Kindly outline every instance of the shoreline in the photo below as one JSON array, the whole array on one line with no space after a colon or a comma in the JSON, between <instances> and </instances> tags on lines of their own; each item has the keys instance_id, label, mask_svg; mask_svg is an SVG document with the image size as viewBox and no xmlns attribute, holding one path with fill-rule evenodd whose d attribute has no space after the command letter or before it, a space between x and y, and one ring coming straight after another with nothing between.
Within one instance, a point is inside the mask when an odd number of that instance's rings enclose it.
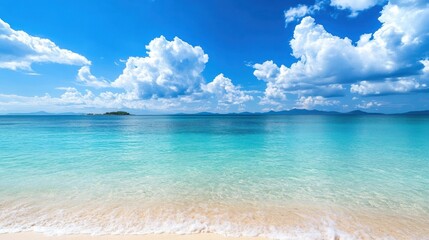
<instances>
[{"instance_id":1,"label":"shoreline","mask_svg":"<svg viewBox=\"0 0 429 240\"><path fill-rule=\"evenodd\" d=\"M265 240L268 238L254 237L227 237L219 234L211 233L185 234L187 235L171 234L159 234L137 235L127 234L119 235L92 235L78 234L66 235L52 236L46 235L42 233L32 232L22 232L20 233L0 233L0 240L45 240L43 239L52 240L82 240L86 239L95 240Z\"/></svg>"},{"instance_id":2,"label":"shoreline","mask_svg":"<svg viewBox=\"0 0 429 240\"><path fill-rule=\"evenodd\" d=\"M144 219L144 215L135 210L131 211L136 215L126 216L127 211L121 209L105 214L91 215L90 209L86 210L93 220L95 215L97 221L106 220L98 225L83 225L87 215L78 212L74 214L65 212L63 214L74 217L76 229L66 228L74 223L69 219L61 225L61 219L57 216L52 219L40 216L30 223L26 220L30 215L15 212L8 216L3 216L3 220L11 217L15 219L13 224L7 224L2 226L0 234L0 240L40 240L44 239L53 240L81 240L85 239L102 240L193 240L234 240L293 239L324 239L328 240L349 239L427 239L429 231L426 227L429 223L429 219L425 216L410 215L376 212L352 212L330 207L312 207L295 205L294 207L290 206L286 209L270 208L270 210L261 208L251 210L241 207L229 209L222 209L222 213L230 213L229 218L219 219L219 212L206 213L205 215L200 215L198 209L193 208L191 212L181 211L174 214L171 213L169 218L157 224L156 220ZM128 223L118 222L114 226L110 220L112 216ZM183 221L186 214L192 221ZM219 221L229 223L220 225ZM217 209L215 206L207 209ZM46 209L40 211L46 214ZM79 217L84 217L84 219L75 219ZM262 211L259 216L257 211ZM24 220L19 217L25 216ZM138 224L139 220L143 225ZM148 228L144 228L148 223Z\"/></svg>"}]
</instances>

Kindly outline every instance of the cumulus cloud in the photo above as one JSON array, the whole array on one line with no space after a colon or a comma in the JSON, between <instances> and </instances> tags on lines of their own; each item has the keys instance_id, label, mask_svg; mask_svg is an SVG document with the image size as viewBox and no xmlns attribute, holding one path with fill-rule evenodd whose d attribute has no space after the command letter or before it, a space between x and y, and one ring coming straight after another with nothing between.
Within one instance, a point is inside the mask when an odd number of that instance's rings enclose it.
<instances>
[{"instance_id":1,"label":"cumulus cloud","mask_svg":"<svg viewBox=\"0 0 429 240\"><path fill-rule=\"evenodd\" d=\"M96 94L89 90L81 92L74 88L58 88L64 92L58 97L51 97L50 95L29 97L13 95L0 95L0 107L4 108L12 106L19 107L47 107L51 106L64 107L75 109L98 108L117 108L140 109L162 111L223 111L233 106L241 109L244 103L253 99L250 94L233 84L232 80L221 74L215 77L213 81L207 83L203 77L202 73L208 60L208 56L200 46L193 46L176 37L170 42L162 36L151 41L147 47L147 57L131 57L126 61L126 65L121 75L111 83L92 74L89 66L84 66L79 69L76 80L84 85L99 88L114 87L116 92L106 91Z\"/></svg>"},{"instance_id":2,"label":"cumulus cloud","mask_svg":"<svg viewBox=\"0 0 429 240\"><path fill-rule=\"evenodd\" d=\"M429 24L429 8L424 0L411 0L406 2L398 1L391 1L384 7L379 20L382 24L380 28L372 34L363 34L358 42L354 43L349 38L341 38L326 31L322 25L316 24L312 17L305 17L295 29L293 38L290 43L293 56L299 60L288 67L283 65L279 66L270 61L254 65L254 75L267 83L266 98L273 98L271 89L276 89L276 95L291 93L301 90L317 89L322 86L327 89L341 85L356 84L362 81L369 83L380 82L387 84L399 85L403 84L403 78L422 75L424 71L424 61L429 55ZM359 93L364 91L355 86L352 91ZM422 77L414 77L415 81L421 81ZM386 87L389 93L395 93ZM418 83L421 88L423 83ZM401 92L413 89L409 88ZM382 87L377 87L382 91Z\"/></svg>"},{"instance_id":3,"label":"cumulus cloud","mask_svg":"<svg viewBox=\"0 0 429 240\"><path fill-rule=\"evenodd\" d=\"M420 75L416 76L408 77L399 77L395 79L388 79L384 81L378 82L361 81L358 83L351 85L350 91L357 94L366 96L367 95L381 95L402 94L412 92L429 91L429 60L422 60L421 63L425 66L422 70Z\"/></svg>"},{"instance_id":4,"label":"cumulus cloud","mask_svg":"<svg viewBox=\"0 0 429 240\"><path fill-rule=\"evenodd\" d=\"M296 106L300 108L308 109L312 109L317 106L327 106L338 105L339 103L339 101L337 100L333 100L325 98L322 96L310 96L306 97L302 96L296 101Z\"/></svg>"},{"instance_id":5,"label":"cumulus cloud","mask_svg":"<svg viewBox=\"0 0 429 240\"><path fill-rule=\"evenodd\" d=\"M203 86L203 90L208 93L213 94L217 99L220 105L231 105L229 104L239 105L244 103L253 99L253 96L247 95L244 91L240 90L240 87L235 86L230 79L225 77L223 74L218 74L213 81Z\"/></svg>"},{"instance_id":6,"label":"cumulus cloud","mask_svg":"<svg viewBox=\"0 0 429 240\"><path fill-rule=\"evenodd\" d=\"M362 11L373 7L377 5L383 4L387 0L331 0L331 1L330 5L340 9L347 9L351 11L352 15L350 16L356 16L360 10L361 11Z\"/></svg>"},{"instance_id":7,"label":"cumulus cloud","mask_svg":"<svg viewBox=\"0 0 429 240\"><path fill-rule=\"evenodd\" d=\"M109 87L110 85L110 83L103 79L98 78L93 75L90 70L90 67L88 66L84 66L79 69L77 77L77 80L87 86L98 88Z\"/></svg>"},{"instance_id":8,"label":"cumulus cloud","mask_svg":"<svg viewBox=\"0 0 429 240\"><path fill-rule=\"evenodd\" d=\"M204 53L203 49L198 46L193 46L177 37L170 41L163 36L152 40L146 47L148 57L130 57L126 62L126 66L121 75L111 84L113 87L125 89L127 93L139 99L175 99L179 98L183 101L191 102L194 101L213 101L222 106L233 105L239 105L251 100L252 97L233 84L231 79L227 78L222 74L218 75L212 82L206 83L202 73L208 60L208 55Z\"/></svg>"},{"instance_id":9,"label":"cumulus cloud","mask_svg":"<svg viewBox=\"0 0 429 240\"><path fill-rule=\"evenodd\" d=\"M9 24L0 19L0 68L15 70L19 70L32 71L31 66L34 63L54 63L72 65L78 65L78 66L91 64L91 62L83 56L66 49L59 48L55 43L48 39L32 36L23 31L20 31L12 29Z\"/></svg>"},{"instance_id":10,"label":"cumulus cloud","mask_svg":"<svg viewBox=\"0 0 429 240\"><path fill-rule=\"evenodd\" d=\"M123 88L139 97L144 99L155 98L172 98L183 95L188 95L200 90L204 80L201 75L208 60L208 55L204 53L203 49L198 46L194 47L187 43L176 37L171 41L167 40L162 36L151 41L146 47L148 56L146 57L129 57L122 74L111 84L115 87Z\"/></svg>"}]
</instances>

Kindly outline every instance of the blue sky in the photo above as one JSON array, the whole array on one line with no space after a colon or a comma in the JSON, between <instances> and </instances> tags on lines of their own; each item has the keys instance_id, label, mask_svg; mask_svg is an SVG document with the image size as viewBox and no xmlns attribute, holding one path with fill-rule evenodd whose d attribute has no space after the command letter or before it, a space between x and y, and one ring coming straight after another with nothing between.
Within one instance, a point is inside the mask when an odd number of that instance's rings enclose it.
<instances>
[{"instance_id":1,"label":"blue sky","mask_svg":"<svg viewBox=\"0 0 429 240\"><path fill-rule=\"evenodd\" d=\"M0 107L0 113L44 111L55 112L102 112L108 110L123 109L136 113L162 113L207 111L224 112L280 110L295 108L347 111L358 109L377 112L399 112L429 109L429 6L425 0L327 0L315 1L259 0L181 0L73 1L35 1L5 0L0 2Z\"/></svg>"}]
</instances>

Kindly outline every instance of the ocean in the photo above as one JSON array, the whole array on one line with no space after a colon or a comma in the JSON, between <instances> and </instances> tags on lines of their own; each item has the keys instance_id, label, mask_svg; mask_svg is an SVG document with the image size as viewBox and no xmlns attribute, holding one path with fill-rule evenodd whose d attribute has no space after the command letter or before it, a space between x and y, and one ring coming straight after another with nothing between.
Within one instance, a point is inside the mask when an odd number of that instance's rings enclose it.
<instances>
[{"instance_id":1,"label":"ocean","mask_svg":"<svg viewBox=\"0 0 429 240\"><path fill-rule=\"evenodd\" d=\"M429 239L429 116L317 116L0 116L0 233L11 233L27 231L41 232L50 235L75 234L131 234L172 233L183 234L211 232L231 236L260 236L272 239L393 239Z\"/></svg>"}]
</instances>

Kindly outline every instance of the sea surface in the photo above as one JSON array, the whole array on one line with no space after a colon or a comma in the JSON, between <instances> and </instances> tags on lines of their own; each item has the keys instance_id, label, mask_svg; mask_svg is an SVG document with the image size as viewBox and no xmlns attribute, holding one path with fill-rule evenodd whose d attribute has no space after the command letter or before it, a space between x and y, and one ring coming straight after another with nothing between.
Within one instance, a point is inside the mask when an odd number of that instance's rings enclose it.
<instances>
[{"instance_id":1,"label":"sea surface","mask_svg":"<svg viewBox=\"0 0 429 240\"><path fill-rule=\"evenodd\" d=\"M429 239L429 117L389 116L0 116L0 233L35 231L51 235L74 234L133 234L170 233L185 234L210 232L231 236L259 236L278 239Z\"/></svg>"}]
</instances>

